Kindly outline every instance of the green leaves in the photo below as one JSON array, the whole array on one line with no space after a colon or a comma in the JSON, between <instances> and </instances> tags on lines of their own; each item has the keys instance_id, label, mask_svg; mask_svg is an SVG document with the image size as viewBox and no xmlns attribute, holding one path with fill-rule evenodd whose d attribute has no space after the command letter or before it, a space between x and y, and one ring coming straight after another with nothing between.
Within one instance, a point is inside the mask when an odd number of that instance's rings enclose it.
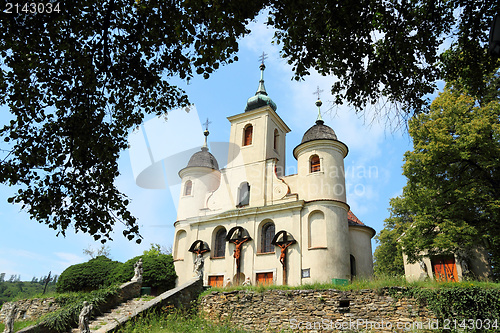
<instances>
[{"instance_id":1,"label":"green leaves","mask_svg":"<svg viewBox=\"0 0 500 333\"><path fill-rule=\"evenodd\" d=\"M396 105L399 115L407 119L413 114L428 110L427 95L434 92L436 79L461 80L476 96L480 96L485 89L483 77L492 74L500 65L499 61L488 57L487 50L489 27L492 18L500 9L497 1L436 1L432 0L392 1L367 0L357 1L335 1L327 0L313 1L301 0L297 1L271 1L271 17L267 23L278 29L275 36L278 43L283 46L282 54L293 67L296 79L302 79L313 68L323 75L334 75L337 79L332 88L332 94L337 104L348 103L360 111L369 104L388 101ZM449 51L442 53L446 39L455 41ZM460 11L460 16L453 14ZM451 35L456 30L458 35Z\"/></svg>"},{"instance_id":2,"label":"green leaves","mask_svg":"<svg viewBox=\"0 0 500 333\"><path fill-rule=\"evenodd\" d=\"M500 242L498 221L500 215L500 103L497 99L481 102L477 99L463 93L453 85L449 85L433 102L429 113L416 116L409 122L409 131L414 143L414 150L405 154L404 175L409 179L400 201L404 209L398 215L400 219L408 213L412 220L405 222L404 234L400 239L401 244L410 261L416 261L420 256L447 253L462 254L477 248L485 248L495 263L500 255L496 244ZM496 89L495 84L491 84L491 89ZM497 264L492 266L498 271ZM393 208L395 201L390 201Z\"/></svg>"},{"instance_id":3,"label":"green leaves","mask_svg":"<svg viewBox=\"0 0 500 333\"><path fill-rule=\"evenodd\" d=\"M500 290L496 287L489 287L479 286L467 282L459 285L451 286L443 286L439 288L428 288L414 287L403 290L403 294L414 298L419 302L427 305L439 320L441 327L444 324L453 331L481 332L484 331L498 331L500 318Z\"/></svg>"},{"instance_id":4,"label":"green leaves","mask_svg":"<svg viewBox=\"0 0 500 333\"><path fill-rule=\"evenodd\" d=\"M121 150L127 148L127 132L141 123L145 114L163 114L176 107L189 105L185 92L167 82L169 77L191 78L195 72L206 77L222 64L232 62L238 48L236 40L247 32L246 21L254 18L263 5L257 1L244 4L234 1L224 3L200 1L153 1L141 2L110 0L97 5L93 2L78 2L66 7L61 14L10 15L0 22L0 34L4 37L0 43L3 66L0 72L0 98L8 107L14 120L0 130L5 153L0 156L0 178L3 183L19 186L23 189L8 202L22 203L33 219L46 224L62 235L71 227L76 231L86 232L102 242L110 238L110 233L118 222L125 226L124 236L131 240L141 241L136 219L128 211L129 199L114 186L114 180L119 173L117 161Z\"/></svg>"}]
</instances>

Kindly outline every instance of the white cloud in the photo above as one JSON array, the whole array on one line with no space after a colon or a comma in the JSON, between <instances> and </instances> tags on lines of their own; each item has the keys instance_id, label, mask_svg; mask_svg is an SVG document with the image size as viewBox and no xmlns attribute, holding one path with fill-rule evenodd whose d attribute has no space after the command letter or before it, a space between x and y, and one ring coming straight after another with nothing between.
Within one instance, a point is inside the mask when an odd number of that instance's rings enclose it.
<instances>
[{"instance_id":1,"label":"white cloud","mask_svg":"<svg viewBox=\"0 0 500 333\"><path fill-rule=\"evenodd\" d=\"M63 268L64 269L72 265L84 262L85 260L83 257L76 255L72 253L59 252L55 252L54 255L60 259L55 261Z\"/></svg>"}]
</instances>

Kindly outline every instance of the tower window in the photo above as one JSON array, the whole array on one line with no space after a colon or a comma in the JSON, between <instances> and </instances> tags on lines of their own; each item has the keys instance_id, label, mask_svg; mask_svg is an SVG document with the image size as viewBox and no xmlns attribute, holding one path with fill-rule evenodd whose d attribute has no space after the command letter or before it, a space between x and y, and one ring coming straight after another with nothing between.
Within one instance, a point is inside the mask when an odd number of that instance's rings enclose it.
<instances>
[{"instance_id":1,"label":"tower window","mask_svg":"<svg viewBox=\"0 0 500 333\"><path fill-rule=\"evenodd\" d=\"M245 127L244 134L243 146L247 146L252 144L253 131L253 127L252 125L248 125Z\"/></svg>"},{"instance_id":2,"label":"tower window","mask_svg":"<svg viewBox=\"0 0 500 333\"><path fill-rule=\"evenodd\" d=\"M354 278L356 275L356 264L355 257L352 255L350 255L350 262L351 274L351 278Z\"/></svg>"},{"instance_id":3,"label":"tower window","mask_svg":"<svg viewBox=\"0 0 500 333\"><path fill-rule=\"evenodd\" d=\"M274 252L274 245L270 244L275 235L275 226L273 222L266 222L262 228L261 241L261 252L264 253Z\"/></svg>"},{"instance_id":4,"label":"tower window","mask_svg":"<svg viewBox=\"0 0 500 333\"><path fill-rule=\"evenodd\" d=\"M226 240L225 242L226 234L226 229L222 227L216 232L214 241L213 252L213 256L216 258L220 258L225 257L225 252Z\"/></svg>"},{"instance_id":5,"label":"tower window","mask_svg":"<svg viewBox=\"0 0 500 333\"><path fill-rule=\"evenodd\" d=\"M238 190L238 207L249 205L250 190L250 186L248 182L243 182L240 186Z\"/></svg>"},{"instance_id":6,"label":"tower window","mask_svg":"<svg viewBox=\"0 0 500 333\"><path fill-rule=\"evenodd\" d=\"M315 172L319 172L320 170L320 159L318 155L312 155L310 159L310 171L311 173Z\"/></svg>"},{"instance_id":7,"label":"tower window","mask_svg":"<svg viewBox=\"0 0 500 333\"><path fill-rule=\"evenodd\" d=\"M277 129L275 129L274 132L274 149L278 149L278 145L279 141L278 142L279 137L279 133Z\"/></svg>"},{"instance_id":8,"label":"tower window","mask_svg":"<svg viewBox=\"0 0 500 333\"><path fill-rule=\"evenodd\" d=\"M192 193L192 182L193 181L189 180L187 181L186 181L184 189L184 195L187 196L191 195Z\"/></svg>"}]
</instances>

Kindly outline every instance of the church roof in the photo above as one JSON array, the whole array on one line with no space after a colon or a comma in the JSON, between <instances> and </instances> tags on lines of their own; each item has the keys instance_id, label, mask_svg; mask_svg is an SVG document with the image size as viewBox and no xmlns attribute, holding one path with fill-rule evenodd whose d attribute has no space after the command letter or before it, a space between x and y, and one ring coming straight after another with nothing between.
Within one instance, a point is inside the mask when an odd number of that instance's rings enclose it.
<instances>
[{"instance_id":1,"label":"church roof","mask_svg":"<svg viewBox=\"0 0 500 333\"><path fill-rule=\"evenodd\" d=\"M245 112L249 111L268 105L275 111L277 110L277 106L275 102L269 97L266 91L264 84L263 74L265 67L264 62L260 66L261 72L261 76L256 94L248 99L245 109Z\"/></svg>"},{"instance_id":2,"label":"church roof","mask_svg":"<svg viewBox=\"0 0 500 333\"><path fill-rule=\"evenodd\" d=\"M219 170L219 167L216 158L209 152L207 147L202 147L200 151L193 154L188 163L187 167L207 167L212 169Z\"/></svg>"},{"instance_id":3,"label":"church roof","mask_svg":"<svg viewBox=\"0 0 500 333\"><path fill-rule=\"evenodd\" d=\"M349 225L356 225L365 226L352 212L350 209L347 216L348 218Z\"/></svg>"},{"instance_id":4,"label":"church roof","mask_svg":"<svg viewBox=\"0 0 500 333\"><path fill-rule=\"evenodd\" d=\"M302 139L301 143L304 143L310 141L322 139L326 139L337 140L337 137L333 129L328 126L324 124L323 120L317 120L315 125L314 125L306 131Z\"/></svg>"}]
</instances>

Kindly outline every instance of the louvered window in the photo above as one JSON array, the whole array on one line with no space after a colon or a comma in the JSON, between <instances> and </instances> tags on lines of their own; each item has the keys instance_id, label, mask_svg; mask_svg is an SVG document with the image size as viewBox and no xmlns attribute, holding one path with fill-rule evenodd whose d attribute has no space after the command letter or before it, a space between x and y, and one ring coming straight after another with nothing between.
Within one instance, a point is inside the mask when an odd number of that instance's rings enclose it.
<instances>
[{"instance_id":1,"label":"louvered window","mask_svg":"<svg viewBox=\"0 0 500 333\"><path fill-rule=\"evenodd\" d=\"M245 128L244 133L244 141L243 145L245 146L250 145L252 144L253 130L253 126L251 125L249 125Z\"/></svg>"}]
</instances>

